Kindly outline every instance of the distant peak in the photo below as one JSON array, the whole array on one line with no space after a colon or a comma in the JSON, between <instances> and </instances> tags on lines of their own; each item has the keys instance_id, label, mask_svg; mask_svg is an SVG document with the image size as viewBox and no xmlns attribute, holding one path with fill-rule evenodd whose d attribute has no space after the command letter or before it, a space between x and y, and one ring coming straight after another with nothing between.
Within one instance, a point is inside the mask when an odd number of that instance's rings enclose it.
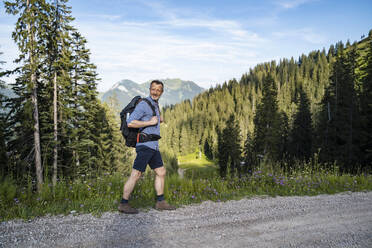
<instances>
[{"instance_id":1,"label":"distant peak","mask_svg":"<svg viewBox=\"0 0 372 248\"><path fill-rule=\"evenodd\" d=\"M138 85L137 83L131 80L127 79L124 79L114 84L111 88L111 90L118 88L119 86L123 86L126 87L124 86Z\"/></svg>"}]
</instances>

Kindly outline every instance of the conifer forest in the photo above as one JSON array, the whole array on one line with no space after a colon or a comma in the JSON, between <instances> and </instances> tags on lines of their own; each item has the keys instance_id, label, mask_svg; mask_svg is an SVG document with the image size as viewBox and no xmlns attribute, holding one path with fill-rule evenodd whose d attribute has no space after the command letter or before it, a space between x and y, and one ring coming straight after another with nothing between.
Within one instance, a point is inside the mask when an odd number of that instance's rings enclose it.
<instances>
[{"instance_id":1,"label":"conifer forest","mask_svg":"<svg viewBox=\"0 0 372 248\"><path fill-rule=\"evenodd\" d=\"M177 166L177 156L201 151L209 159L219 165L220 176L224 176L228 173L249 174L261 161L270 161L288 171L299 166L305 161L316 159L325 166L337 164L341 172L351 173L370 172L372 163L372 29L368 36L356 42L344 44L340 42L329 47L293 58L288 58L259 64L242 75L240 79L232 79L207 90L196 97L178 104L163 107L162 112L165 122L161 127L160 145L168 171ZM19 56L16 61L17 67L10 70L0 69L0 87L6 87L4 78L10 75L15 76L15 81L11 86L14 96L0 95L1 104L0 119L0 178L11 178L22 184L33 183L35 190L39 190L45 182L55 185L58 181L75 179L82 176L93 178L103 174L117 172L126 173L130 170L133 160L133 149L126 147L119 128L119 116L114 108L100 102L97 89L99 78L95 66L90 60L90 52L83 34L71 24L74 19L66 0L15 0L4 2L6 13L17 17L12 37L19 50ZM0 51L1 66L5 63L2 56L6 51Z\"/></svg>"}]
</instances>

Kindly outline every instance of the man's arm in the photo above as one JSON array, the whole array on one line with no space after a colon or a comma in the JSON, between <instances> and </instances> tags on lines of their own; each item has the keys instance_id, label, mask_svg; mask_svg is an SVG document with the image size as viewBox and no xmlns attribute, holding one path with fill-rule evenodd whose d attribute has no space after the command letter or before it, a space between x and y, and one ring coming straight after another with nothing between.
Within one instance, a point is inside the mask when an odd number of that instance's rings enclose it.
<instances>
[{"instance_id":1,"label":"man's arm","mask_svg":"<svg viewBox=\"0 0 372 248\"><path fill-rule=\"evenodd\" d=\"M149 121L142 121L136 120L132 120L128 125L129 128L139 128L155 125L158 123L158 119L157 116L153 116Z\"/></svg>"}]
</instances>

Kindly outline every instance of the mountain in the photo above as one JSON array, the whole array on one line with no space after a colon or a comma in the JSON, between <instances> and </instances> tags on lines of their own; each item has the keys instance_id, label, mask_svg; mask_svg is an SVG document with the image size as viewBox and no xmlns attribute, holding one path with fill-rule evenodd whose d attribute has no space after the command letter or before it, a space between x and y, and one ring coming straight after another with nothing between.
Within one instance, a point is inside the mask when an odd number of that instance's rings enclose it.
<instances>
[{"instance_id":1,"label":"mountain","mask_svg":"<svg viewBox=\"0 0 372 248\"><path fill-rule=\"evenodd\" d=\"M149 89L150 81L140 84L127 79L125 79L113 85L111 89L110 89L102 94L101 99L103 102L116 101L119 109L123 108L127 104L128 104L133 97L139 95L145 97L149 95ZM161 80L164 84L164 92L162 96L159 101L160 105L163 106L174 104L181 102L187 99L191 99L205 90L199 86L191 81L184 81L180 79L165 79Z\"/></svg>"},{"instance_id":2,"label":"mountain","mask_svg":"<svg viewBox=\"0 0 372 248\"><path fill-rule=\"evenodd\" d=\"M9 98L15 97L16 96L11 88L11 86L7 84L3 85L6 87L4 88L0 88L0 93Z\"/></svg>"},{"instance_id":3,"label":"mountain","mask_svg":"<svg viewBox=\"0 0 372 248\"><path fill-rule=\"evenodd\" d=\"M0 88L0 94L4 95L7 98L11 98L16 97L16 96L11 88L11 86L7 84L4 84L5 88ZM9 109L7 108L3 108L5 109L0 109L0 113L5 113L9 111Z\"/></svg>"}]
</instances>

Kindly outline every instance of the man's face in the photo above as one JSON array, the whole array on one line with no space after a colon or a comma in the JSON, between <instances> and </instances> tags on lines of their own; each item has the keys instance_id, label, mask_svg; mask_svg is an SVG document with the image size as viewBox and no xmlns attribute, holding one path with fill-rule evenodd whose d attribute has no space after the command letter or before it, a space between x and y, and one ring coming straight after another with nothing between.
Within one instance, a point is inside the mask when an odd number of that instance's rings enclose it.
<instances>
[{"instance_id":1,"label":"man's face","mask_svg":"<svg viewBox=\"0 0 372 248\"><path fill-rule=\"evenodd\" d=\"M150 87L150 95L153 100L157 101L159 99L163 92L163 88L161 84L152 83Z\"/></svg>"}]
</instances>

